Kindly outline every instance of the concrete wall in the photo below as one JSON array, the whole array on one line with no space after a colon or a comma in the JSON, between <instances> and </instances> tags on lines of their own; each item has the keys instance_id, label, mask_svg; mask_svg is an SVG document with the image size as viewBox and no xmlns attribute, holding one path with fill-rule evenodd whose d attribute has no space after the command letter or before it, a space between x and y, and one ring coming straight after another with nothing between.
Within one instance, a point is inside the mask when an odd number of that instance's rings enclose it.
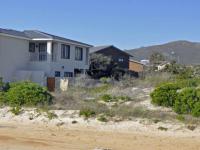
<instances>
[{"instance_id":1,"label":"concrete wall","mask_svg":"<svg viewBox=\"0 0 200 150\"><path fill-rule=\"evenodd\" d=\"M3 81L8 82L12 81L13 79L13 73L18 70L22 70L26 68L29 60L29 53L28 49L29 45L29 41L28 40L13 38L14 37L1 36L0 34L0 77L3 77Z\"/></svg>"}]
</instances>

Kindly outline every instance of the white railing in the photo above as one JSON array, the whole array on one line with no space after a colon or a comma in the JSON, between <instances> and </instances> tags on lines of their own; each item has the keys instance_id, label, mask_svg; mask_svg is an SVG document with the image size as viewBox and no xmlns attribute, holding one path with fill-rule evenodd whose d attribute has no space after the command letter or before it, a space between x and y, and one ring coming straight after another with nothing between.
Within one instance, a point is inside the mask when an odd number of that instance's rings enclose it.
<instances>
[{"instance_id":1,"label":"white railing","mask_svg":"<svg viewBox=\"0 0 200 150\"><path fill-rule=\"evenodd\" d=\"M47 61L47 53L46 52L42 52L36 53L37 52L33 53L32 52L28 53L30 54L30 61Z\"/></svg>"}]
</instances>

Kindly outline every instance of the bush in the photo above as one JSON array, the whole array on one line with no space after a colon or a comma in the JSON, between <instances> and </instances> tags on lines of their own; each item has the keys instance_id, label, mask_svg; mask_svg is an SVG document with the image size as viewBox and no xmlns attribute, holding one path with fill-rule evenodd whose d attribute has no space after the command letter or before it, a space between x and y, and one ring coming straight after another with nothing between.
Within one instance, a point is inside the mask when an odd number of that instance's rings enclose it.
<instances>
[{"instance_id":1,"label":"bush","mask_svg":"<svg viewBox=\"0 0 200 150\"><path fill-rule=\"evenodd\" d=\"M16 107L12 107L10 111L15 115L19 115L20 114L22 110L21 111L21 107L17 106Z\"/></svg>"},{"instance_id":2,"label":"bush","mask_svg":"<svg viewBox=\"0 0 200 150\"><path fill-rule=\"evenodd\" d=\"M100 80L100 82L104 84L108 84L111 80L110 78L105 77L101 77Z\"/></svg>"},{"instance_id":3,"label":"bush","mask_svg":"<svg viewBox=\"0 0 200 150\"><path fill-rule=\"evenodd\" d=\"M84 108L81 110L80 111L79 115L84 117L87 118L92 117L96 115L95 111L92 110L88 108Z\"/></svg>"},{"instance_id":4,"label":"bush","mask_svg":"<svg viewBox=\"0 0 200 150\"><path fill-rule=\"evenodd\" d=\"M162 84L158 87L151 93L152 103L155 104L159 105L160 106L171 107L173 106L178 94L177 91L177 90L181 88L175 83L166 83Z\"/></svg>"},{"instance_id":5,"label":"bush","mask_svg":"<svg viewBox=\"0 0 200 150\"><path fill-rule=\"evenodd\" d=\"M126 96L113 96L109 94L105 94L101 96L101 99L105 102L117 102L121 101L122 102L131 101L132 99L130 97Z\"/></svg>"},{"instance_id":6,"label":"bush","mask_svg":"<svg viewBox=\"0 0 200 150\"><path fill-rule=\"evenodd\" d=\"M186 88L184 89L179 93L174 105L173 110L174 108L174 111L180 114L192 114L192 115L197 117L200 116L200 91L199 89L191 88Z\"/></svg>"},{"instance_id":7,"label":"bush","mask_svg":"<svg viewBox=\"0 0 200 150\"><path fill-rule=\"evenodd\" d=\"M112 96L108 94L105 94L101 96L101 99L105 102L111 102L113 98Z\"/></svg>"},{"instance_id":8,"label":"bush","mask_svg":"<svg viewBox=\"0 0 200 150\"><path fill-rule=\"evenodd\" d=\"M50 94L46 89L35 83L29 82L17 82L15 83L11 83L10 85L10 89L5 93L7 102L8 105L13 106L32 106L41 105L50 104L52 100L52 96Z\"/></svg>"}]
</instances>

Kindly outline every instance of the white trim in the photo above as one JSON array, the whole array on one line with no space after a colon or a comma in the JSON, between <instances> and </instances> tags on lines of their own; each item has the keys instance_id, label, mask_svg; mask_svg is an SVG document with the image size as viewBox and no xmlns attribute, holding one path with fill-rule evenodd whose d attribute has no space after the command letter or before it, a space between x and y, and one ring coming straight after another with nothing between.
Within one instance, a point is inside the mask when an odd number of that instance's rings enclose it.
<instances>
[{"instance_id":1,"label":"white trim","mask_svg":"<svg viewBox=\"0 0 200 150\"><path fill-rule=\"evenodd\" d=\"M9 35L11 34L0 33L0 35L14 38L22 39L27 40L31 40L31 39L19 36Z\"/></svg>"},{"instance_id":2,"label":"white trim","mask_svg":"<svg viewBox=\"0 0 200 150\"><path fill-rule=\"evenodd\" d=\"M66 44L72 44L70 45L80 46L88 48L92 47L94 46L84 45L86 44L81 44L74 42L67 41L54 39L50 38L35 38L31 40L36 41L54 41Z\"/></svg>"}]
</instances>

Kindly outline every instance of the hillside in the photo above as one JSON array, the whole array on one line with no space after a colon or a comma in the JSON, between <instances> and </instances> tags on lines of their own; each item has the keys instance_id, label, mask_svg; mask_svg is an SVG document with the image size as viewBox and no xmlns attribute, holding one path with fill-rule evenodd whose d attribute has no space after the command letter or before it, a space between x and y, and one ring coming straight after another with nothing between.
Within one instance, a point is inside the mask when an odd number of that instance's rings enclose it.
<instances>
[{"instance_id":1,"label":"hillside","mask_svg":"<svg viewBox=\"0 0 200 150\"><path fill-rule=\"evenodd\" d=\"M200 43L185 41L174 41L176 42L172 42L161 45L157 45L153 46L145 47L129 50L125 51L127 52L141 60L142 59L149 59L150 55L154 52L159 52L161 53L169 59L175 59L178 63L190 65L191 64L197 65L200 64Z\"/></svg>"}]
</instances>

